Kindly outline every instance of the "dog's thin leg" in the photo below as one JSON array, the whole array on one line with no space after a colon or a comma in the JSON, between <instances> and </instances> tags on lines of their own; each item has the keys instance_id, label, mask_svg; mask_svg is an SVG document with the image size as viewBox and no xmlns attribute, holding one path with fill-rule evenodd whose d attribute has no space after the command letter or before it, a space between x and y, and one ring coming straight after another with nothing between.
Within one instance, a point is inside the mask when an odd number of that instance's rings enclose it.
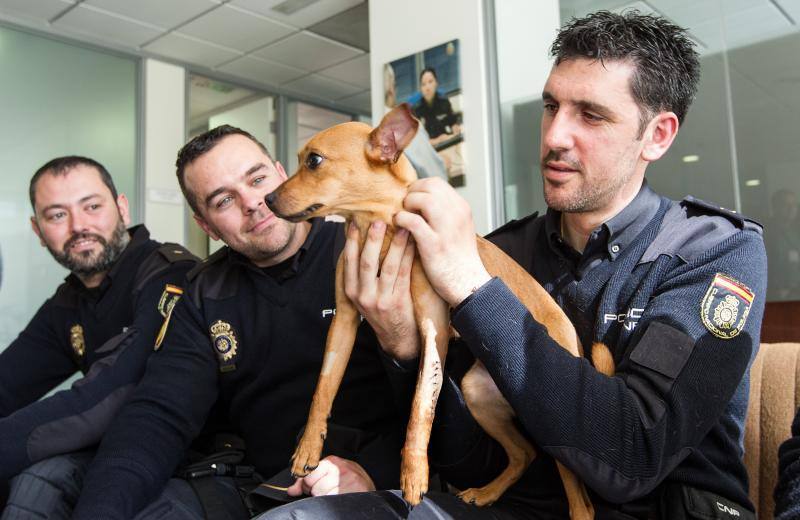
<instances>
[{"instance_id":1,"label":"dog's thin leg","mask_svg":"<svg viewBox=\"0 0 800 520\"><path fill-rule=\"evenodd\" d=\"M305 476L318 465L327 431L327 420L351 354L359 321L359 313L343 292L343 260L340 256L336 271L336 312L327 336L323 365L313 398L308 420L301 440L298 445L292 458L292 473L296 476Z\"/></svg>"},{"instance_id":2,"label":"dog's thin leg","mask_svg":"<svg viewBox=\"0 0 800 520\"><path fill-rule=\"evenodd\" d=\"M563 466L560 462L556 461L557 467L566 492L569 507L570 517L573 520L592 520L594 517L594 509L585 487L570 470Z\"/></svg>"},{"instance_id":3,"label":"dog's thin leg","mask_svg":"<svg viewBox=\"0 0 800 520\"><path fill-rule=\"evenodd\" d=\"M492 504L512 485L522 476L536 455L534 447L518 430L513 421L514 411L502 395L482 363L477 361L464 377L461 384L462 391L470 412L483 429L505 449L509 460L508 466L500 475L487 485L481 488L474 488L463 491L458 495L466 502L481 506Z\"/></svg>"},{"instance_id":4,"label":"dog's thin leg","mask_svg":"<svg viewBox=\"0 0 800 520\"><path fill-rule=\"evenodd\" d=\"M412 505L417 505L428 490L428 464L427 451L435 409L443 379L444 362L446 357L449 338L449 318L447 305L430 286L418 262L415 262L412 274L412 293L414 297L415 314L420 332L422 347L420 368L402 455L401 478L401 486L405 500Z\"/></svg>"}]
</instances>

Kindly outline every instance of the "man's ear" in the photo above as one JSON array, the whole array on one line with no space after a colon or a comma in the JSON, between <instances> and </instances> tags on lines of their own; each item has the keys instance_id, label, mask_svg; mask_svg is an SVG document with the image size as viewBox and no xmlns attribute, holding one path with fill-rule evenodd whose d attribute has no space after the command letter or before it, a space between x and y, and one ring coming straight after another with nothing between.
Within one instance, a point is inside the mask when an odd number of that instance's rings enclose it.
<instances>
[{"instance_id":1,"label":"man's ear","mask_svg":"<svg viewBox=\"0 0 800 520\"><path fill-rule=\"evenodd\" d=\"M38 223L35 216L31 216L33 217L30 217L31 226L33 231L39 239L42 246L46 246L46 244L44 240L40 229L39 228Z\"/></svg>"},{"instance_id":2,"label":"man's ear","mask_svg":"<svg viewBox=\"0 0 800 520\"><path fill-rule=\"evenodd\" d=\"M196 214L193 214L193 218L203 231L211 238L216 241L220 239L219 235L215 233L206 221L200 216Z\"/></svg>"},{"instance_id":3,"label":"man's ear","mask_svg":"<svg viewBox=\"0 0 800 520\"><path fill-rule=\"evenodd\" d=\"M130 218L129 203L127 197L123 194L119 194L116 203L125 226L128 227L130 226Z\"/></svg>"},{"instance_id":4,"label":"man's ear","mask_svg":"<svg viewBox=\"0 0 800 520\"><path fill-rule=\"evenodd\" d=\"M672 112L661 112L654 117L649 123L644 135L644 145L641 154L643 160L649 162L657 160L665 154L674 140L678 132L679 124L677 116Z\"/></svg>"},{"instance_id":5,"label":"man's ear","mask_svg":"<svg viewBox=\"0 0 800 520\"><path fill-rule=\"evenodd\" d=\"M408 103L403 103L386 114L378 125L369 135L366 153L369 159L374 162L393 163L397 161L400 155L414 137L420 123L413 117Z\"/></svg>"}]
</instances>

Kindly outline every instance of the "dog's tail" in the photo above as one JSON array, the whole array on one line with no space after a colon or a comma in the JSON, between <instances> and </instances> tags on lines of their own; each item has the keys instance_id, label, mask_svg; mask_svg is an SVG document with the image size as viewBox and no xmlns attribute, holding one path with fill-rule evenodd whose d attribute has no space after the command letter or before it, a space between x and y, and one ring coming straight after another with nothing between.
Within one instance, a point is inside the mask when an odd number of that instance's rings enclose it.
<instances>
[{"instance_id":1,"label":"dog's tail","mask_svg":"<svg viewBox=\"0 0 800 520\"><path fill-rule=\"evenodd\" d=\"M601 373L610 376L614 375L615 371L615 367L613 357L609 349L604 343L597 342L592 345L591 357L594 367Z\"/></svg>"}]
</instances>

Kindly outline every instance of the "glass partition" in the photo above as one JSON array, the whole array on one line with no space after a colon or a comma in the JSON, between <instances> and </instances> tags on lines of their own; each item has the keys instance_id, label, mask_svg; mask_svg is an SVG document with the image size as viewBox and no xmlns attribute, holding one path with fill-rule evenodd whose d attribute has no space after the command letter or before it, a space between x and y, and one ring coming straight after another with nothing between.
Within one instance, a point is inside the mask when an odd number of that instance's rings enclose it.
<instances>
[{"instance_id":1,"label":"glass partition","mask_svg":"<svg viewBox=\"0 0 800 520\"><path fill-rule=\"evenodd\" d=\"M119 191L130 198L134 222L138 222L137 163L137 60L100 52L0 26L0 70L4 71L0 89L3 124L0 128L0 251L2 256L0 298L0 350L4 349L18 334L44 300L51 295L67 273L40 244L31 229L29 218L32 214L28 194L29 181L36 169L52 158L65 155L83 155L96 159L109 170Z\"/></svg>"}]
</instances>

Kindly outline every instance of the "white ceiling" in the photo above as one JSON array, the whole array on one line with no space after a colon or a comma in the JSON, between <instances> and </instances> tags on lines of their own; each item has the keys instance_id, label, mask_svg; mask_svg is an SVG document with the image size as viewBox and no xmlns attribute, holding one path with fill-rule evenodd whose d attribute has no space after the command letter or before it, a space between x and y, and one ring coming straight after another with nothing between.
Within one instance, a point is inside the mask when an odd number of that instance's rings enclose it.
<instances>
[{"instance_id":1,"label":"white ceiling","mask_svg":"<svg viewBox=\"0 0 800 520\"><path fill-rule=\"evenodd\" d=\"M0 19L59 35L115 49L159 57L197 67L205 73L218 71L228 79L242 78L250 86L272 87L349 110L370 113L369 52L314 33L307 28L361 4L365 0L317 0L289 15L273 10L282 0L0 0Z\"/></svg>"}]
</instances>

